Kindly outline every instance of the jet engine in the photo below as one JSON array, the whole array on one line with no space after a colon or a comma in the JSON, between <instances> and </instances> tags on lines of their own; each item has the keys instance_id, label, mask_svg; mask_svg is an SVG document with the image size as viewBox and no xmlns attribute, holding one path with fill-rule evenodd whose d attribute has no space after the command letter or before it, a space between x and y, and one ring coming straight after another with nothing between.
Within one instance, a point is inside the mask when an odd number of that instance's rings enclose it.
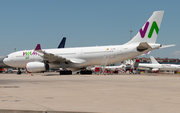
<instances>
[{"instance_id":1,"label":"jet engine","mask_svg":"<svg viewBox=\"0 0 180 113\"><path fill-rule=\"evenodd\" d=\"M40 62L28 62L25 67L26 71L30 73L33 72L38 72L42 71L49 70L49 64Z\"/></svg>"}]
</instances>

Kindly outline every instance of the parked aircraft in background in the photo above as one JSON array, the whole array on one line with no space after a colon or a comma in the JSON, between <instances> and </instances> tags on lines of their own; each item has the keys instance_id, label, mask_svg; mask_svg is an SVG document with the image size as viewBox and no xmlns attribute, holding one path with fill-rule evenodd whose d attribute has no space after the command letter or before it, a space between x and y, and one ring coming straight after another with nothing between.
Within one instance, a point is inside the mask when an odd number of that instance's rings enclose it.
<instances>
[{"instance_id":1,"label":"parked aircraft in background","mask_svg":"<svg viewBox=\"0 0 180 113\"><path fill-rule=\"evenodd\" d=\"M10 54L2 61L7 65L13 67L22 68L26 68L27 72L32 73L30 72L35 72L44 71L50 68L63 68L64 70L59 72L61 73L59 74L72 74L72 71L79 70L81 69L81 73L87 73L91 74L92 72L89 70L82 70L86 67L92 65L101 65L104 60L104 59L108 60L107 64L102 64L104 65L111 64L123 61L127 59L133 58L140 55L158 48L162 47L162 45L160 44L156 44L157 34L158 36L160 26L164 12L165 11L155 11L145 24L133 38L133 39L123 45L107 46L82 47L73 48L51 49L43 49L42 51L40 44L36 46L35 50L30 50L18 51Z\"/></svg>"},{"instance_id":2,"label":"parked aircraft in background","mask_svg":"<svg viewBox=\"0 0 180 113\"><path fill-rule=\"evenodd\" d=\"M2 69L5 68L10 68L12 67L7 65L2 61L8 56L0 56L0 73L2 73ZM58 47L59 48L64 48L65 47L66 37L63 37L63 38L60 43ZM19 73L21 73L20 71Z\"/></svg>"},{"instance_id":3,"label":"parked aircraft in background","mask_svg":"<svg viewBox=\"0 0 180 113\"><path fill-rule=\"evenodd\" d=\"M3 71L3 68L9 68L11 67L7 65L2 61L8 56L0 56L0 73L4 72Z\"/></svg>"},{"instance_id":4,"label":"parked aircraft in background","mask_svg":"<svg viewBox=\"0 0 180 113\"><path fill-rule=\"evenodd\" d=\"M151 63L152 64L148 63L139 63L139 64L138 68L141 69L147 69L153 71L167 70L171 70L176 71L180 70L180 65L172 64L159 64L152 55L151 57L150 55Z\"/></svg>"},{"instance_id":5,"label":"parked aircraft in background","mask_svg":"<svg viewBox=\"0 0 180 113\"><path fill-rule=\"evenodd\" d=\"M58 47L59 48L64 48L65 47L66 37L63 37L63 38L60 43Z\"/></svg>"}]
</instances>

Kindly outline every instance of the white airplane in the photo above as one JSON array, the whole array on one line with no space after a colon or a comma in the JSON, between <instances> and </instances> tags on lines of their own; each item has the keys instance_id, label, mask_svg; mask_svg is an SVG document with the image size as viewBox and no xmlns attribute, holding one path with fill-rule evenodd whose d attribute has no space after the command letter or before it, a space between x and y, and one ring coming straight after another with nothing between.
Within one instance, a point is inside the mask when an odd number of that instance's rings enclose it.
<instances>
[{"instance_id":1,"label":"white airplane","mask_svg":"<svg viewBox=\"0 0 180 113\"><path fill-rule=\"evenodd\" d=\"M148 69L152 71L167 70L171 70L176 71L180 70L180 65L172 64L159 64L152 55L151 57L150 55L151 63L152 64L148 63L139 63L139 64L138 68L141 69Z\"/></svg>"},{"instance_id":2,"label":"white airplane","mask_svg":"<svg viewBox=\"0 0 180 113\"><path fill-rule=\"evenodd\" d=\"M108 65L109 64L111 64L123 61L140 55L158 48L162 47L162 45L160 44L156 44L157 34L158 36L160 26L164 12L165 11L155 11L144 25L139 31L133 38L133 39L126 43L122 45L106 46L83 47L72 48L50 49L43 49L42 51L40 44L36 46L35 50L30 50L18 51L10 54L2 61L7 65L12 67L21 68L25 68L29 73L43 71L50 68L63 68L64 70L65 71L60 71L60 74L72 74L72 71L78 70L82 69L81 73L87 73L91 74L92 72L88 70L83 70L83 67L84 68L91 65L101 65L104 59L109 59ZM17 73L20 74L20 72Z\"/></svg>"}]
</instances>

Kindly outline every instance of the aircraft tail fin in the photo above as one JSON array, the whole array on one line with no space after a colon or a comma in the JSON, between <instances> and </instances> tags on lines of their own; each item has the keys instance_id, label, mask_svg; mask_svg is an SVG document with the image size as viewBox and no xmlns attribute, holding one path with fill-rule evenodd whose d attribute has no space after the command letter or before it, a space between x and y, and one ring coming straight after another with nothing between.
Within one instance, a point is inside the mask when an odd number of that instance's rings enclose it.
<instances>
[{"instance_id":1,"label":"aircraft tail fin","mask_svg":"<svg viewBox=\"0 0 180 113\"><path fill-rule=\"evenodd\" d=\"M151 57L150 55L150 57L152 64L159 64L152 55Z\"/></svg>"},{"instance_id":2,"label":"aircraft tail fin","mask_svg":"<svg viewBox=\"0 0 180 113\"><path fill-rule=\"evenodd\" d=\"M151 43L155 43L157 38L157 36L159 32L160 27L164 12L165 11L155 11L144 25L134 37L127 43L125 44L137 43L144 42Z\"/></svg>"},{"instance_id":3,"label":"aircraft tail fin","mask_svg":"<svg viewBox=\"0 0 180 113\"><path fill-rule=\"evenodd\" d=\"M66 37L63 37L63 38L58 47L59 48L64 48L65 47Z\"/></svg>"}]
</instances>

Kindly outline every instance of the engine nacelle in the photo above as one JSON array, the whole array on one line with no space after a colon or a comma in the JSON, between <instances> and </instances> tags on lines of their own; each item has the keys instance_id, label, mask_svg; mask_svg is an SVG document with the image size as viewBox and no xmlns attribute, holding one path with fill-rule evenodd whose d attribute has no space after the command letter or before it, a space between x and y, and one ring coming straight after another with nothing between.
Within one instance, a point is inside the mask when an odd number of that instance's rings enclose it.
<instances>
[{"instance_id":1,"label":"engine nacelle","mask_svg":"<svg viewBox=\"0 0 180 113\"><path fill-rule=\"evenodd\" d=\"M28 62L25 67L26 71L29 73L33 72L37 72L44 71L49 69L49 65L41 62Z\"/></svg>"}]
</instances>

